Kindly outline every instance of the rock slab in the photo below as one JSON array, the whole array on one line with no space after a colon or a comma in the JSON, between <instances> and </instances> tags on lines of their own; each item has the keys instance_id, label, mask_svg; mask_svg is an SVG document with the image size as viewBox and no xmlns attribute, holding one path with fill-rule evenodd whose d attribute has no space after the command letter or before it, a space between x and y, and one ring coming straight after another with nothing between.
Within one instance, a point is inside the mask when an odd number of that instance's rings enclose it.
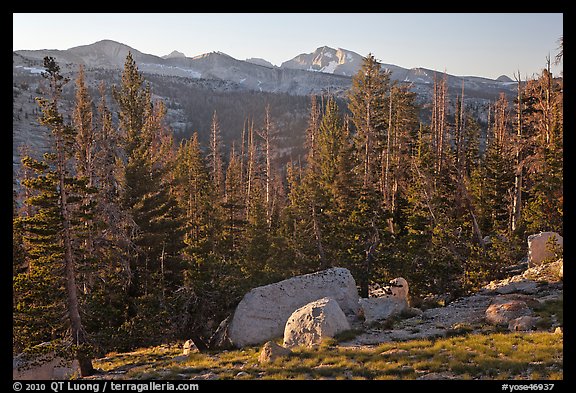
<instances>
[{"instance_id":1,"label":"rock slab","mask_svg":"<svg viewBox=\"0 0 576 393\"><path fill-rule=\"evenodd\" d=\"M359 306L358 302L359 298L354 278L348 269L336 267L318 272L295 277L272 284L255 288L248 292L239 303L228 328L228 336L233 345L237 347L259 344L283 335L286 322L295 310L309 303L325 297L329 297L335 300L344 313L350 315L357 315Z\"/></svg>"},{"instance_id":2,"label":"rock slab","mask_svg":"<svg viewBox=\"0 0 576 393\"><path fill-rule=\"evenodd\" d=\"M384 296L386 297L370 298L363 298L359 299L359 303L361 311L360 312L364 317L364 323L368 325L375 322L384 320L401 313L409 308L408 304L405 298L400 298L393 296Z\"/></svg>"},{"instance_id":3,"label":"rock slab","mask_svg":"<svg viewBox=\"0 0 576 393\"><path fill-rule=\"evenodd\" d=\"M22 354L18 355L13 358L13 380L58 380L69 379L75 375L80 375L80 369L78 360L68 360L56 355L55 352L32 357Z\"/></svg>"},{"instance_id":4,"label":"rock slab","mask_svg":"<svg viewBox=\"0 0 576 393\"><path fill-rule=\"evenodd\" d=\"M344 313L337 302L333 298L326 297L310 303L293 312L286 324L284 332L284 346L288 348L301 345L310 347L321 343L322 339L326 337L333 337L337 334L350 329L350 325Z\"/></svg>"}]
</instances>

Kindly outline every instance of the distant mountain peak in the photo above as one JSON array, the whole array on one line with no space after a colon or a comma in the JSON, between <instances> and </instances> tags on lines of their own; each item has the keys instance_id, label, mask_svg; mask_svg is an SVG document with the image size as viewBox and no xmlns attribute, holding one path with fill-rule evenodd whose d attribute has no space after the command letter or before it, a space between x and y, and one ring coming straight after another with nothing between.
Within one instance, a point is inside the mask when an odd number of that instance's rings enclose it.
<instances>
[{"instance_id":1,"label":"distant mountain peak","mask_svg":"<svg viewBox=\"0 0 576 393\"><path fill-rule=\"evenodd\" d=\"M311 53L303 53L281 64L281 68L288 68L322 72L340 75L351 76L356 73L361 63L362 56L354 52L341 48L335 49L325 45L318 48Z\"/></svg>"},{"instance_id":2,"label":"distant mountain peak","mask_svg":"<svg viewBox=\"0 0 576 393\"><path fill-rule=\"evenodd\" d=\"M267 67L274 68L275 66L270 62L264 59L260 58L249 58L245 60L246 62L250 63Z\"/></svg>"},{"instance_id":3,"label":"distant mountain peak","mask_svg":"<svg viewBox=\"0 0 576 393\"><path fill-rule=\"evenodd\" d=\"M87 48L96 48L100 49L115 48L124 48L132 51L136 51L135 49L125 44L113 40L107 39L97 41L91 44L77 46L68 49L73 51L75 50Z\"/></svg>"},{"instance_id":4,"label":"distant mountain peak","mask_svg":"<svg viewBox=\"0 0 576 393\"><path fill-rule=\"evenodd\" d=\"M140 63L153 63L162 59L157 56L143 53L125 44L108 39L105 39L91 44L73 47L65 52L78 56L83 59L84 65L92 67L123 67L127 54L131 53L134 60Z\"/></svg>"},{"instance_id":5,"label":"distant mountain peak","mask_svg":"<svg viewBox=\"0 0 576 393\"><path fill-rule=\"evenodd\" d=\"M211 52L205 53L198 55L194 56L193 59L212 58L222 57L231 58L233 59L232 56L220 51L213 51Z\"/></svg>"},{"instance_id":6,"label":"distant mountain peak","mask_svg":"<svg viewBox=\"0 0 576 393\"><path fill-rule=\"evenodd\" d=\"M170 54L162 56L162 58L166 59L173 58L184 58L186 57L185 54L176 50L175 50L170 53Z\"/></svg>"},{"instance_id":7,"label":"distant mountain peak","mask_svg":"<svg viewBox=\"0 0 576 393\"><path fill-rule=\"evenodd\" d=\"M496 80L496 81L503 82L513 82L513 80L509 77L506 75L500 75Z\"/></svg>"}]
</instances>

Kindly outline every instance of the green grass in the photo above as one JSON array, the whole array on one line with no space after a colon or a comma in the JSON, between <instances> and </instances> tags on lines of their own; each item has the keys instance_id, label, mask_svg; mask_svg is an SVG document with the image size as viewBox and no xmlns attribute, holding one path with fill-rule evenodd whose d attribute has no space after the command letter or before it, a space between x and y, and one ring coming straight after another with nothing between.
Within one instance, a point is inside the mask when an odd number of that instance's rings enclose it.
<instances>
[{"instance_id":1,"label":"green grass","mask_svg":"<svg viewBox=\"0 0 576 393\"><path fill-rule=\"evenodd\" d=\"M538 328L542 329L546 329L551 327L554 321L561 326L563 326L563 298L555 300L550 300L534 307L535 314L541 318L537 325Z\"/></svg>"},{"instance_id":2,"label":"green grass","mask_svg":"<svg viewBox=\"0 0 576 393\"><path fill-rule=\"evenodd\" d=\"M470 334L434 340L414 340L406 342L385 343L372 348L352 349L338 346L338 340L331 339L314 348L294 348L292 354L265 365L258 364L259 347L251 347L240 350L191 354L188 358L175 358L181 354L181 344L143 349L126 354L109 354L107 358L95 361L94 366L105 371L127 371L117 377L127 379L187 379L208 372L215 374L221 379L234 379L240 371L247 373L237 379L414 379L429 373L450 373L460 379L563 379L563 335L546 332L528 333L504 333Z\"/></svg>"}]
</instances>

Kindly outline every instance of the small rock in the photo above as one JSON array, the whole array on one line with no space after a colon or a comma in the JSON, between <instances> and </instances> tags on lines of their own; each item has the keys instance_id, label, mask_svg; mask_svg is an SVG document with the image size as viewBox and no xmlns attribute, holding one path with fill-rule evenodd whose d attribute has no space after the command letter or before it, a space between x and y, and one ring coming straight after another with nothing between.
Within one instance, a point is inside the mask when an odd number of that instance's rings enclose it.
<instances>
[{"instance_id":1,"label":"small rock","mask_svg":"<svg viewBox=\"0 0 576 393\"><path fill-rule=\"evenodd\" d=\"M293 352L289 349L281 346L272 341L267 341L264 345L260 353L258 360L260 364L274 362L277 358L290 355Z\"/></svg>"},{"instance_id":2,"label":"small rock","mask_svg":"<svg viewBox=\"0 0 576 393\"><path fill-rule=\"evenodd\" d=\"M391 349L381 353L381 355L388 355L399 354L403 354L408 353L408 350L402 349L395 348Z\"/></svg>"},{"instance_id":3,"label":"small rock","mask_svg":"<svg viewBox=\"0 0 576 393\"><path fill-rule=\"evenodd\" d=\"M191 353L195 352L199 352L199 350L193 340L187 340L184 344L183 350L183 354L184 356L188 356Z\"/></svg>"},{"instance_id":4,"label":"small rock","mask_svg":"<svg viewBox=\"0 0 576 393\"><path fill-rule=\"evenodd\" d=\"M510 320L508 325L508 329L513 332L516 331L529 331L534 330L539 319L540 318L536 317L526 315Z\"/></svg>"},{"instance_id":5,"label":"small rock","mask_svg":"<svg viewBox=\"0 0 576 393\"><path fill-rule=\"evenodd\" d=\"M215 380L219 379L219 378L218 374L211 372L207 372L198 375L191 378L191 380Z\"/></svg>"},{"instance_id":6,"label":"small rock","mask_svg":"<svg viewBox=\"0 0 576 393\"><path fill-rule=\"evenodd\" d=\"M241 371L237 373L235 377L237 378L246 377L244 376L249 376L249 373L242 371Z\"/></svg>"},{"instance_id":7,"label":"small rock","mask_svg":"<svg viewBox=\"0 0 576 393\"><path fill-rule=\"evenodd\" d=\"M492 304L485 310L485 317L488 322L494 325L502 325L507 326L513 319L532 314L531 310L525 302L521 300L515 300L505 300L501 302Z\"/></svg>"},{"instance_id":8,"label":"small rock","mask_svg":"<svg viewBox=\"0 0 576 393\"><path fill-rule=\"evenodd\" d=\"M447 372L434 372L423 375L417 378L417 380L453 380L458 378L455 374L445 371Z\"/></svg>"}]
</instances>

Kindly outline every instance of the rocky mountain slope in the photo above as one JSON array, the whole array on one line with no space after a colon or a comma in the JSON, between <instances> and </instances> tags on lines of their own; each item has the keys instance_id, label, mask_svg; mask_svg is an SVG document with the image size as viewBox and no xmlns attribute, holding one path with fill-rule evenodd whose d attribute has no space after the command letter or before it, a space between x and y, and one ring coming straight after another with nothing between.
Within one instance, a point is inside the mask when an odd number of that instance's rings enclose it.
<instances>
[{"instance_id":1,"label":"rocky mountain slope","mask_svg":"<svg viewBox=\"0 0 576 393\"><path fill-rule=\"evenodd\" d=\"M365 330L353 339L342 344L343 346L358 347L378 345L384 342L404 341L422 339L432 339L462 334L484 333L494 329L527 330L543 330L552 332L563 325L562 316L543 311L549 308L563 307L563 282L560 270L563 265L563 259L552 263L529 268L525 265L519 265L521 272L505 279L493 281L474 294L460 298L443 307L434 307L404 319L399 318L392 326L375 326ZM489 309L493 305L510 305L503 308L512 309L522 302L527 306L509 313L504 320L496 320ZM531 316L533 326L522 326L510 324L511 321L522 316Z\"/></svg>"},{"instance_id":2,"label":"rocky mountain slope","mask_svg":"<svg viewBox=\"0 0 576 393\"><path fill-rule=\"evenodd\" d=\"M352 76L358 71L362 63L362 56L354 52L346 50L341 48L335 49L325 46L317 48L314 52L306 54L301 54L290 60L286 61L281 64L281 68L297 69L327 73L339 75Z\"/></svg>"},{"instance_id":3,"label":"rocky mountain slope","mask_svg":"<svg viewBox=\"0 0 576 393\"><path fill-rule=\"evenodd\" d=\"M311 53L300 55L276 67L262 59L239 60L219 51L188 57L177 50L163 57L143 53L127 45L110 40L103 40L92 44L74 47L66 50L19 50L13 53L13 166L18 167L21 146L27 144L40 155L48 143L46 132L37 124L38 108L34 98L42 94L44 81L40 74L43 70L42 61L45 56L53 56L60 65L63 75L74 81L80 64L85 65L87 82L94 97L98 97L97 86L100 81L105 81L109 90L113 84L118 85L126 57L130 52L147 81L151 81L153 94L169 104L167 119L178 138L191 136L192 132L198 132L201 140L207 136L213 111L217 111L226 145L231 145L233 140L239 139L242 125L247 116L257 120L263 116L265 104L270 104L274 120L279 131L279 143L282 154L300 154L311 95L336 95L345 111L345 96L352 83L352 77L361 67L362 56L349 50L320 47ZM454 103L464 84L466 105L478 116L484 116L487 103L496 99L501 92L512 95L515 84L504 77L494 80L478 77L461 77L446 75L448 86L449 100ZM435 71L420 68L408 69L389 64L383 64L391 73L391 78L401 83L408 83L417 94L419 103L425 104L431 101ZM70 108L73 101L73 81L64 88L63 109ZM114 104L110 97L107 102Z\"/></svg>"},{"instance_id":4,"label":"rocky mountain slope","mask_svg":"<svg viewBox=\"0 0 576 393\"><path fill-rule=\"evenodd\" d=\"M351 86L351 78L361 68L362 56L352 51L340 48L336 49L325 46L318 48L312 53L302 54L282 63L280 67L274 67L263 59L238 60L222 52L212 52L188 58L175 50L169 55L161 57L143 53L124 44L109 40L103 40L92 44L75 47L65 50L16 50L13 60L15 66L19 66L23 58L39 61L45 56L53 56L60 63L68 65L83 64L88 68L96 68L121 69L129 50L143 72L169 76L223 80L235 83L246 89L304 95L329 91L333 94L342 94ZM511 92L514 87L512 82L504 78L493 80L489 78L447 75L448 88L461 89L463 83L468 97L496 97L501 92ZM439 77L442 72L421 68L406 69L395 65L382 63L382 67L391 72L391 79L401 82L410 83L421 93L431 89L435 74Z\"/></svg>"}]
</instances>

